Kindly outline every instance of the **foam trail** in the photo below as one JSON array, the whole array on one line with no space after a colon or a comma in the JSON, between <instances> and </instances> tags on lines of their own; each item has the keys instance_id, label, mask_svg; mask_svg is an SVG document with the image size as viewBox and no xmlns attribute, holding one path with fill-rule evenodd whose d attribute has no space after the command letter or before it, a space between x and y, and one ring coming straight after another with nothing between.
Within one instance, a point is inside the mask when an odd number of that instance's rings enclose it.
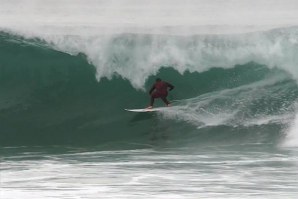
<instances>
[{"instance_id":1,"label":"foam trail","mask_svg":"<svg viewBox=\"0 0 298 199\"><path fill-rule=\"evenodd\" d=\"M175 119L187 122L199 128L203 128L207 126L218 126L223 125L236 127L237 126L256 126L276 123L279 124L286 124L291 118L291 108L290 104L286 109L283 104L284 98L288 96L288 91L284 92L281 87L277 86L277 84L288 77L282 74L279 74L267 79L246 85L230 89L226 89L219 92L212 92L189 99L180 101L177 106L162 112L165 118ZM269 103L276 104L274 107L269 106L267 107L257 105L259 102L267 99L271 99Z\"/></svg>"}]
</instances>

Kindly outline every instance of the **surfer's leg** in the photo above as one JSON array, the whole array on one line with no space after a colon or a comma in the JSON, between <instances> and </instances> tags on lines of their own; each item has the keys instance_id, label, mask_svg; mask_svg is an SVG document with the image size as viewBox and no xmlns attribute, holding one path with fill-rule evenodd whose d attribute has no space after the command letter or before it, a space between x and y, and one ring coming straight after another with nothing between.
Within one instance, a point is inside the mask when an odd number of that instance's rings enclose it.
<instances>
[{"instance_id":1,"label":"surfer's leg","mask_svg":"<svg viewBox=\"0 0 298 199\"><path fill-rule=\"evenodd\" d=\"M150 106L153 106L154 102L154 97L151 97Z\"/></svg>"},{"instance_id":2,"label":"surfer's leg","mask_svg":"<svg viewBox=\"0 0 298 199\"><path fill-rule=\"evenodd\" d=\"M148 108L152 108L154 103L154 96L151 96L150 104Z\"/></svg>"},{"instance_id":3,"label":"surfer's leg","mask_svg":"<svg viewBox=\"0 0 298 199\"><path fill-rule=\"evenodd\" d=\"M156 93L152 93L151 96L150 102L150 106L147 108L151 107L149 108L152 108L155 100L155 98L159 98L160 96Z\"/></svg>"},{"instance_id":4,"label":"surfer's leg","mask_svg":"<svg viewBox=\"0 0 298 199\"><path fill-rule=\"evenodd\" d=\"M170 106L170 102L166 99L167 98L163 96L162 98L161 96L161 98L166 105L169 106Z\"/></svg>"}]
</instances>

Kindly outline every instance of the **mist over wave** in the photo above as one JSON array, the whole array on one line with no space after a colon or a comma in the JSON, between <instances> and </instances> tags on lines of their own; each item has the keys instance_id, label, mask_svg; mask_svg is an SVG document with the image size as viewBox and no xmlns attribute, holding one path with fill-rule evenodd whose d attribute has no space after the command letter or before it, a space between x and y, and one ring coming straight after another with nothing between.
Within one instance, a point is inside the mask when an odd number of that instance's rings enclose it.
<instances>
[{"instance_id":1,"label":"mist over wave","mask_svg":"<svg viewBox=\"0 0 298 199\"><path fill-rule=\"evenodd\" d=\"M154 28L171 27L177 28L181 27L187 32L193 33L196 29L191 29L194 27L209 26L236 27L242 27L247 30L245 27L250 27L250 32L253 27L259 28L270 27L280 27L297 25L297 13L298 3L294 0L228 0L224 1L218 0L188 0L184 1L176 0L124 0L120 1L116 0L107 1L97 0L91 0L87 2L80 0L46 0L42 1L36 0L22 0L24 1L13 0L9 1L1 0L0 16L1 18L0 27L22 28L30 27L26 32L33 32L37 31L45 33L48 31L52 34L56 27L66 33L70 33L87 32L83 29L90 27L100 28L110 28L119 33L120 30L148 28L146 30L157 30ZM208 31L214 31L212 28Z\"/></svg>"}]
</instances>

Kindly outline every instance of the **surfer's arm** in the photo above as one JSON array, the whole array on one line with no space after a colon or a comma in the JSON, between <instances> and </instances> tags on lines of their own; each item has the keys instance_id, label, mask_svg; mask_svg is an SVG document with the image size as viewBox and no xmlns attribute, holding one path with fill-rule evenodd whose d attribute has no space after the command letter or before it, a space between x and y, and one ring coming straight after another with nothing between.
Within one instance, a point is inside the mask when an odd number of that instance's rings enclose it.
<instances>
[{"instance_id":1,"label":"surfer's arm","mask_svg":"<svg viewBox=\"0 0 298 199\"><path fill-rule=\"evenodd\" d=\"M169 91L173 90L174 88L174 86L172 84L168 83L167 84L168 88L169 86Z\"/></svg>"},{"instance_id":2,"label":"surfer's arm","mask_svg":"<svg viewBox=\"0 0 298 199\"><path fill-rule=\"evenodd\" d=\"M155 83L151 88L149 92L150 96L151 94L155 89Z\"/></svg>"}]
</instances>

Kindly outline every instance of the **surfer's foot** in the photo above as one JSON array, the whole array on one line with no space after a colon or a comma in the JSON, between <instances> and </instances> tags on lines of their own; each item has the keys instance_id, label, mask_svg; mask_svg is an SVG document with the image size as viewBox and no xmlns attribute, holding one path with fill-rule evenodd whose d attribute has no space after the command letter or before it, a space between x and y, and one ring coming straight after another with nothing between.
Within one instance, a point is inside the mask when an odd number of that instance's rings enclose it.
<instances>
[{"instance_id":1,"label":"surfer's foot","mask_svg":"<svg viewBox=\"0 0 298 199\"><path fill-rule=\"evenodd\" d=\"M145 109L152 109L153 107L154 106L149 106Z\"/></svg>"}]
</instances>

